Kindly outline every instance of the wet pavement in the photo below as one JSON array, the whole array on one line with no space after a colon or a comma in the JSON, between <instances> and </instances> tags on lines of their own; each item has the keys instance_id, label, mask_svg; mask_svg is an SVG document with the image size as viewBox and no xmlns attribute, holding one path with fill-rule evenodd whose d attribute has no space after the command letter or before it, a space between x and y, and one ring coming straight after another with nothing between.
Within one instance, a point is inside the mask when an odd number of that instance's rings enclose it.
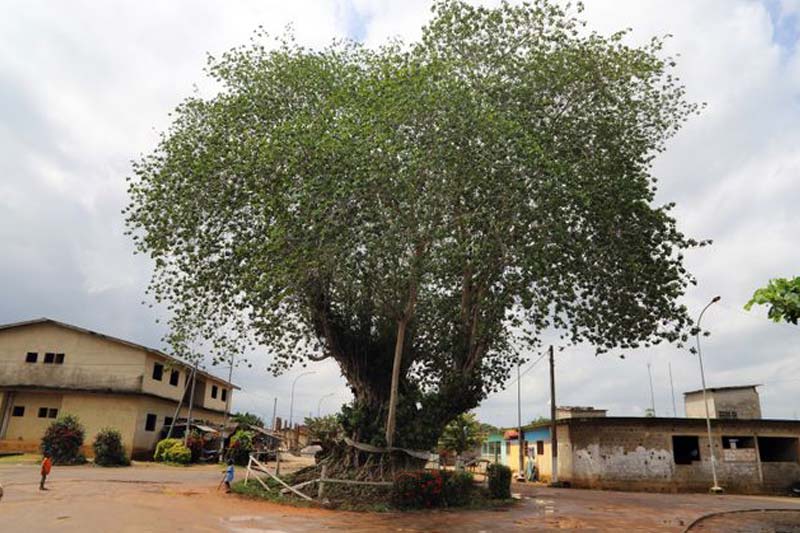
<instances>
[{"instance_id":1,"label":"wet pavement","mask_svg":"<svg viewBox=\"0 0 800 533\"><path fill-rule=\"evenodd\" d=\"M34 465L0 465L0 481L5 487L5 496L0 503L0 531L32 533L45 532L167 532L184 531L241 533L347 531L353 533L380 531L409 532L463 532L577 530L643 532L648 531L682 532L695 520L707 513L747 509L792 509L795 517L800 515L800 499L770 497L718 496L699 494L657 494L546 488L534 485L514 486L522 499L516 506L488 511L426 511L402 513L359 513L283 506L224 494L215 490L220 480L220 468L216 466L182 468L147 465L116 469L87 466L54 468L47 493L38 491L38 467ZM792 513L773 513L725 515L702 521L691 531L735 531L740 524L746 532L768 530L800 531L792 522Z\"/></svg>"}]
</instances>

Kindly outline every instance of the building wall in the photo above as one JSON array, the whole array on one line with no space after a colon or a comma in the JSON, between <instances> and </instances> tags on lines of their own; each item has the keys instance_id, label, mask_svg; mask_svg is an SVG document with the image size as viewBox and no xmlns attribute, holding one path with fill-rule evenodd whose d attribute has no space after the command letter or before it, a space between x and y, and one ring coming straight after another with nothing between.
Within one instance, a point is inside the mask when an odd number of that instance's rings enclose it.
<instances>
[{"instance_id":1,"label":"building wall","mask_svg":"<svg viewBox=\"0 0 800 533\"><path fill-rule=\"evenodd\" d=\"M185 388L187 374L189 374L183 365L177 365L175 362L159 356L155 354L146 353L142 391L178 401L182 398ZM160 381L153 378L154 372L154 368L157 364L161 365L163 369L162 376ZM170 383L171 372L174 370L180 374L176 386Z\"/></svg>"},{"instance_id":2,"label":"building wall","mask_svg":"<svg viewBox=\"0 0 800 533\"><path fill-rule=\"evenodd\" d=\"M707 396L709 400L709 417L714 418L725 418L725 412L736 412L736 418L743 419L761 419L761 413L759 396L755 388L744 388L742 389L731 389L712 391L707 391ZM705 418L705 411L703 405L702 392L697 392L685 396L686 416L692 418Z\"/></svg>"},{"instance_id":3,"label":"building wall","mask_svg":"<svg viewBox=\"0 0 800 533\"><path fill-rule=\"evenodd\" d=\"M559 480L566 480L577 487L630 490L675 491L707 491L712 482L710 449L703 420L669 422L676 419L644 423L636 422L634 418L630 423L618 422L608 424L579 421L568 425L568 435L563 441L559 430ZM733 425L715 421L713 443L718 465L717 472L720 485L730 492L755 493L785 491L793 481L800 479L800 465L799 461L765 462L759 460L758 450L724 450L722 436L753 437L755 443L758 437L780 436L796 439L800 436L800 425L785 424L749 425L740 423ZM699 447L699 459L687 464L675 463L673 436L696 437Z\"/></svg>"},{"instance_id":4,"label":"building wall","mask_svg":"<svg viewBox=\"0 0 800 533\"><path fill-rule=\"evenodd\" d=\"M140 390L145 356L145 352L92 335L49 324L38 324L0 331L0 386L18 386L22 385L90 389ZM45 364L43 360L47 352L64 353L64 364ZM37 363L25 363L27 352L38 352Z\"/></svg>"},{"instance_id":5,"label":"building wall","mask_svg":"<svg viewBox=\"0 0 800 533\"><path fill-rule=\"evenodd\" d=\"M21 417L11 417L6 436L0 443L0 450L31 451L38 450L41 439L47 427L54 421L50 418L38 418L38 407L59 408L58 414L72 414L77 416L86 430L84 452L89 458L93 455L92 444L97 433L103 428L113 428L119 430L127 453L135 458L150 459L167 417L174 417L177 402L140 395L67 392L60 394L37 392L17 392L13 404L25 406L25 415ZM225 414L209 411L202 408L193 408L193 419L206 421L216 424L223 424ZM156 414L156 426L151 432L146 429L147 414ZM184 404L178 417L186 417L189 409Z\"/></svg>"}]
</instances>

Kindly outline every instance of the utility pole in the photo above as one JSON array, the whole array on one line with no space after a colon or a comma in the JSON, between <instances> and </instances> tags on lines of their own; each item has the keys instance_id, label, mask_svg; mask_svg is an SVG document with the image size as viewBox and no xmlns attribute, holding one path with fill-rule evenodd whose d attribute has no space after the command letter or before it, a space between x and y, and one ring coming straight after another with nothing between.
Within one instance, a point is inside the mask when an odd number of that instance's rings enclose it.
<instances>
[{"instance_id":1,"label":"utility pole","mask_svg":"<svg viewBox=\"0 0 800 533\"><path fill-rule=\"evenodd\" d=\"M716 460L714 448L714 444L711 429L711 425L707 399L706 384L704 375L704 371L700 346L700 336L701 330L700 326L703 315L710 306L720 300L720 296L715 296L702 310L698 318L696 328L696 341L699 364L700 369L703 394L703 400L705 409L708 443L711 456L711 466L713 482L713 486L709 490L713 493L722 493L723 489L719 486L716 471Z\"/></svg>"},{"instance_id":2,"label":"utility pole","mask_svg":"<svg viewBox=\"0 0 800 533\"><path fill-rule=\"evenodd\" d=\"M552 467L551 484L558 484L558 448L556 426L556 396L555 381L554 358L554 351L551 344L549 350L550 374L551 404L551 457Z\"/></svg>"},{"instance_id":3,"label":"utility pole","mask_svg":"<svg viewBox=\"0 0 800 533\"><path fill-rule=\"evenodd\" d=\"M234 362L235 354L232 354L230 364L228 380L228 383L231 388L228 391L226 395L226 410L222 430L220 436L219 462L223 461L225 438L224 432L225 432L229 419L231 400L233 391L232 382L232 374L234 366Z\"/></svg>"},{"instance_id":4,"label":"utility pole","mask_svg":"<svg viewBox=\"0 0 800 533\"><path fill-rule=\"evenodd\" d=\"M670 382L672 398L673 410L673 417L677 417L676 403L673 378L671 368L671 362L668 362L668 366Z\"/></svg>"},{"instance_id":5,"label":"utility pole","mask_svg":"<svg viewBox=\"0 0 800 533\"><path fill-rule=\"evenodd\" d=\"M277 403L278 399L276 396L274 399L273 407L273 411L271 427L274 432L276 429L276 415Z\"/></svg>"},{"instance_id":6,"label":"utility pole","mask_svg":"<svg viewBox=\"0 0 800 533\"><path fill-rule=\"evenodd\" d=\"M189 374L193 373L194 369L192 368L187 375L187 378L184 385L184 389L175 411L173 418L166 436L167 439L171 438L175 425L178 419L180 410L185 397L189 387L189 380L188 378Z\"/></svg>"},{"instance_id":7,"label":"utility pole","mask_svg":"<svg viewBox=\"0 0 800 533\"><path fill-rule=\"evenodd\" d=\"M518 358L517 365L517 392L518 414L518 424L519 464L519 469L517 478L521 481L524 480L524 456L523 443L524 437L522 429L521 408L521 385L520 362Z\"/></svg>"},{"instance_id":8,"label":"utility pole","mask_svg":"<svg viewBox=\"0 0 800 533\"><path fill-rule=\"evenodd\" d=\"M656 413L654 396L654 392L652 378L651 365L648 361L647 366L650 386L651 402L651 408L652 416L656 418Z\"/></svg>"},{"instance_id":9,"label":"utility pole","mask_svg":"<svg viewBox=\"0 0 800 533\"><path fill-rule=\"evenodd\" d=\"M192 423L192 412L194 396L195 389L196 375L198 366L198 362L196 360L192 374L191 388L189 401L188 408L187 421L184 436L184 445L187 445L188 441L188 437L190 432L190 428Z\"/></svg>"},{"instance_id":10,"label":"utility pole","mask_svg":"<svg viewBox=\"0 0 800 533\"><path fill-rule=\"evenodd\" d=\"M290 399L289 427L293 429L293 414L294 396L295 386L298 380L302 377L308 375L315 374L315 371L311 371L302 373L295 378L292 384Z\"/></svg>"}]
</instances>

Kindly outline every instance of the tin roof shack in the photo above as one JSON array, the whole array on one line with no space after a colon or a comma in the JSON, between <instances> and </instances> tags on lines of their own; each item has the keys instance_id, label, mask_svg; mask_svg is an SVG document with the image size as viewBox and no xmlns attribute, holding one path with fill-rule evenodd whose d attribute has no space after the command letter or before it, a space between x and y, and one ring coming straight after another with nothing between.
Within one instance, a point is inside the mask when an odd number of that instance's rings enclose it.
<instances>
[{"instance_id":1,"label":"tin roof shack","mask_svg":"<svg viewBox=\"0 0 800 533\"><path fill-rule=\"evenodd\" d=\"M759 395L756 389L759 385L747 385L743 386L733 386L706 388L706 394L708 405L709 417L729 419L733 418L744 419L758 419L762 418ZM706 414L703 404L703 391L701 389L684 393L686 416L690 418L705 418Z\"/></svg>"},{"instance_id":2,"label":"tin roof shack","mask_svg":"<svg viewBox=\"0 0 800 533\"><path fill-rule=\"evenodd\" d=\"M602 418L573 418L557 420L559 478L575 487L626 490L673 492L706 492L711 484L711 459L704 418L606 417ZM800 480L800 422L787 420L766 420L718 419L713 421L713 445L717 460L717 472L720 484L727 492L746 493L786 493L792 484Z\"/></svg>"}]
</instances>

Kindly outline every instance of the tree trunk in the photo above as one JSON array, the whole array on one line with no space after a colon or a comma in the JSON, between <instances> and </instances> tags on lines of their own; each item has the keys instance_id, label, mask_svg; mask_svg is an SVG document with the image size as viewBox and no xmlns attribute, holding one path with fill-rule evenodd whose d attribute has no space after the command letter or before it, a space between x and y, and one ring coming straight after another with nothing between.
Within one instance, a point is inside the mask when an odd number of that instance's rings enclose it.
<instances>
[{"instance_id":1,"label":"tree trunk","mask_svg":"<svg viewBox=\"0 0 800 533\"><path fill-rule=\"evenodd\" d=\"M398 323L397 336L392 371L392 377L385 435L388 448L393 446L396 419L396 412L400 373L406 328L407 324L407 319L405 318Z\"/></svg>"}]
</instances>

